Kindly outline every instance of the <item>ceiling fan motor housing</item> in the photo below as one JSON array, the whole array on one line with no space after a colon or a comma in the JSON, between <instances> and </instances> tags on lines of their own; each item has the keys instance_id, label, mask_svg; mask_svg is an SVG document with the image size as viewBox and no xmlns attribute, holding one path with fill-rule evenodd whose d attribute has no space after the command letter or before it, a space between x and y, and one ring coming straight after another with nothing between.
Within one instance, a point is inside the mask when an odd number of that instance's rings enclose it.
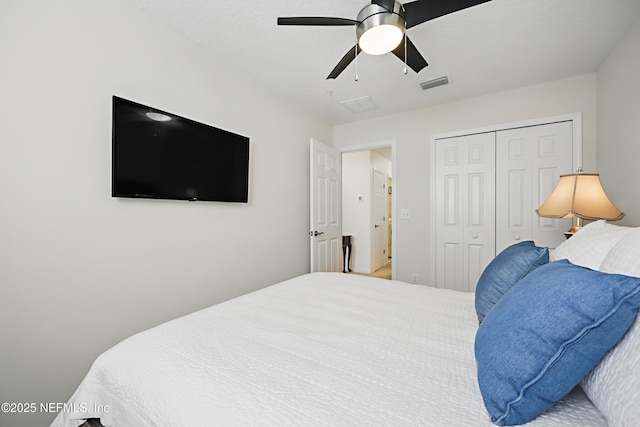
<instances>
[{"instance_id":1,"label":"ceiling fan motor housing","mask_svg":"<svg viewBox=\"0 0 640 427\"><path fill-rule=\"evenodd\" d=\"M396 1L391 12L385 8L377 4L369 4L360 11L357 17L358 24L356 29L357 39L360 46L365 52L373 55L386 53L394 49L401 42L405 29L405 13L402 4ZM367 47L367 39L379 38L372 44L379 45L381 37L388 38L388 33L385 35L380 34L385 30L393 33L395 38L392 37L393 43L398 42L392 46L386 46L378 50L374 48L373 50Z\"/></svg>"}]
</instances>

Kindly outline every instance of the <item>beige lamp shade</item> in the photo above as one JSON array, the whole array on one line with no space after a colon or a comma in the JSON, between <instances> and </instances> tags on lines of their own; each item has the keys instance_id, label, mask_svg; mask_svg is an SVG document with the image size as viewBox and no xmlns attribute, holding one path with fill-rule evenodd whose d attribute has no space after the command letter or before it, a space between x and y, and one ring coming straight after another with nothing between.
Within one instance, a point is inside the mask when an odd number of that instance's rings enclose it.
<instances>
[{"instance_id":1,"label":"beige lamp shade","mask_svg":"<svg viewBox=\"0 0 640 427\"><path fill-rule=\"evenodd\" d=\"M568 218L575 217L580 219L595 220L603 219L611 221L619 220L625 216L608 198L600 182L599 174L589 174L579 172L575 174L561 175L557 186L549 197L535 212L540 216L554 218Z\"/></svg>"}]
</instances>

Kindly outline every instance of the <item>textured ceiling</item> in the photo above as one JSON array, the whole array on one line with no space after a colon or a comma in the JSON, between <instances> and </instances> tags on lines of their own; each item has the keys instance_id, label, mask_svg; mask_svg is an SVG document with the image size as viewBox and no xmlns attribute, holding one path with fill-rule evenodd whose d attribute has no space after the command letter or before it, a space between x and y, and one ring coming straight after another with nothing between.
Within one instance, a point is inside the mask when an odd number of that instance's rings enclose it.
<instances>
[{"instance_id":1,"label":"textured ceiling","mask_svg":"<svg viewBox=\"0 0 640 427\"><path fill-rule=\"evenodd\" d=\"M403 63L391 54L379 56L360 55L358 59L358 81L354 81L355 61L336 80L326 80L326 76L356 41L354 27L278 27L276 21L278 16L329 16L355 19L358 12L367 2L362 0L326 0L320 1L274 0L263 2L252 0L128 0L131 4L249 74L286 98L333 124L351 122L468 97L592 72L596 70L640 13L640 0L494 0L411 28L406 32L430 65L418 73L403 74ZM354 114L339 103L369 95L377 109ZM418 82L449 75L451 84L422 92Z\"/></svg>"}]
</instances>

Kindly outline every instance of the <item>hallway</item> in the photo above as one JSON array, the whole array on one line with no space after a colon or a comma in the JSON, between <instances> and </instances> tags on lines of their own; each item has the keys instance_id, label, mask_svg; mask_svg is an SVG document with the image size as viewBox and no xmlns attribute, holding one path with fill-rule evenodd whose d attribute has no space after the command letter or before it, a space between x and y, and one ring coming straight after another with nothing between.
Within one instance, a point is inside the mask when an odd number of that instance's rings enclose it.
<instances>
[{"instance_id":1,"label":"hallway","mask_svg":"<svg viewBox=\"0 0 640 427\"><path fill-rule=\"evenodd\" d=\"M386 265L373 273L369 274L358 273L352 272L348 274L358 274L367 276L372 277L376 277L385 279L390 280L392 279L392 261L390 260L385 264Z\"/></svg>"}]
</instances>

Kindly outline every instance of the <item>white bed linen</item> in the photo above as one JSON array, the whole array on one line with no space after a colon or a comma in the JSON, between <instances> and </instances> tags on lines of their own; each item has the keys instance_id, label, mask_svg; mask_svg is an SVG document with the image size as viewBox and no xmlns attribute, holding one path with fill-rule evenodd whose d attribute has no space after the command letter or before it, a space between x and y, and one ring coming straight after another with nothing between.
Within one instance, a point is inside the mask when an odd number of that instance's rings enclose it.
<instances>
[{"instance_id":1,"label":"white bed linen","mask_svg":"<svg viewBox=\"0 0 640 427\"><path fill-rule=\"evenodd\" d=\"M183 317L128 338L99 357L69 401L82 410L61 412L51 426L79 426L86 417L100 417L104 426L299 426L322 425L351 426L491 426L477 385L473 343L478 324L472 294L340 273L314 273L290 280ZM605 420L580 391L575 391L529 425L537 427L586 426L606 426ZM91 413L94 404L109 408L107 413Z\"/></svg>"}]
</instances>

